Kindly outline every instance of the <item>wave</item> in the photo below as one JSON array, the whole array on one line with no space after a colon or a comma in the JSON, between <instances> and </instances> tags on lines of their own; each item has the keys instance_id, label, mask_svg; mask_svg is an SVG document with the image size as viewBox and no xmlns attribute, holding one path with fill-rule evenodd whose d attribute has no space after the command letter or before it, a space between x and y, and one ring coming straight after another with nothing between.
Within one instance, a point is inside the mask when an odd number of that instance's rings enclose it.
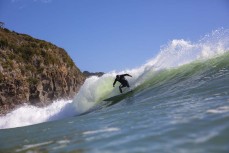
<instances>
[{"instance_id":1,"label":"wave","mask_svg":"<svg viewBox=\"0 0 229 153\"><path fill-rule=\"evenodd\" d=\"M182 40L173 40L162 46L158 55L141 66L137 68L129 70L125 70L120 72L113 71L109 73L105 74L101 77L96 77L94 76L87 79L76 95L73 100L59 100L44 108L39 108L28 105L24 105L17 109L0 118L0 128L8 128L24 126L49 121L55 120L71 116L79 115L89 110L98 104L104 99L118 94L119 92L118 87L113 88L112 84L116 75L123 73L130 73L133 77L128 79L131 87L137 92L141 92L152 87L159 92L156 93L162 96L165 94L171 94L176 91L177 92L182 88L183 93L191 88L195 88L198 93L198 86L207 80L211 80L217 76L228 75L229 63L229 29L222 29L214 30L211 34L206 35L202 39L195 43L181 39ZM189 85L184 91L184 85L188 85ZM169 88L171 90L164 90Z\"/></svg>"},{"instance_id":2,"label":"wave","mask_svg":"<svg viewBox=\"0 0 229 153\"><path fill-rule=\"evenodd\" d=\"M183 75L189 75L189 73L195 73L195 71L204 71L202 68L208 69L209 65L210 64L228 62L229 40L229 30L223 28L214 31L210 34L205 36L200 40L196 43L192 43L183 39L170 41L167 45L162 46L159 54L154 58L148 61L147 63L140 67L135 69L118 72L114 71L106 74L101 77L92 77L86 80L79 92L75 97L72 104L75 108L77 113L82 113L86 111L95 106L99 102L103 99L119 94L118 87L113 89L112 85L114 78L117 74L126 73L132 74L133 78L129 78L130 86L139 90L140 91L149 86L155 86L158 82L158 84L162 84L163 82L176 78L179 82L179 78ZM207 63L205 65L206 60L210 60ZM173 69L178 68L177 71ZM226 53L228 55L225 57ZM215 58L220 57L222 58Z\"/></svg>"}]
</instances>

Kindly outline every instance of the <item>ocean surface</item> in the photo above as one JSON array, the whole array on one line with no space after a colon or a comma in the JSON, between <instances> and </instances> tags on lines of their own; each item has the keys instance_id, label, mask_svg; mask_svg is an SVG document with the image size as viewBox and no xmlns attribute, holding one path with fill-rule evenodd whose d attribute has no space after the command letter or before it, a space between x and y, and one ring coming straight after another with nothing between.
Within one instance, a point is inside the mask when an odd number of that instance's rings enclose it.
<instances>
[{"instance_id":1,"label":"ocean surface","mask_svg":"<svg viewBox=\"0 0 229 153\"><path fill-rule=\"evenodd\" d=\"M150 153L154 152L159 153L229 153L229 30L225 29L218 29L200 39L198 42L192 42L181 39L179 40L173 40L162 46L157 56L148 61L143 65L137 68L120 72L113 71L100 77L92 77L87 79L76 96L71 100L59 100L44 108L39 108L28 105L24 105L5 115L0 117L0 153L7 153L17 152L22 153L37 153L41 152L58 153L66 152L83 153L118 153ZM102 101L105 99L119 94L118 83L114 89L112 84L116 75L123 73L130 73L133 77L126 77L129 81L133 93L111 101Z\"/></svg>"}]
</instances>

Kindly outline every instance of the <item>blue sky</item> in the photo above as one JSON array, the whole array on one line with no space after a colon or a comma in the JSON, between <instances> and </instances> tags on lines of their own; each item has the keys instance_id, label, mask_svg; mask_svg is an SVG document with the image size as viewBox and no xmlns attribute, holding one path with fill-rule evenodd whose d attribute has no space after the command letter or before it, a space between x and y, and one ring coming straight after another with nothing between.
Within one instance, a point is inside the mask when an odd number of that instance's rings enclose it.
<instances>
[{"instance_id":1,"label":"blue sky","mask_svg":"<svg viewBox=\"0 0 229 153\"><path fill-rule=\"evenodd\" d=\"M48 41L65 49L78 66L82 71L87 70L93 72L101 71L106 72L114 70L121 71L121 70L130 69L140 66L150 59L157 55L161 46L167 44L168 41L175 39L182 39L189 40L194 42L199 40L203 36L209 33L213 30L223 27L229 29L229 0L0 0L0 21L5 22L5 27L16 32L28 34L36 38Z\"/></svg>"}]
</instances>

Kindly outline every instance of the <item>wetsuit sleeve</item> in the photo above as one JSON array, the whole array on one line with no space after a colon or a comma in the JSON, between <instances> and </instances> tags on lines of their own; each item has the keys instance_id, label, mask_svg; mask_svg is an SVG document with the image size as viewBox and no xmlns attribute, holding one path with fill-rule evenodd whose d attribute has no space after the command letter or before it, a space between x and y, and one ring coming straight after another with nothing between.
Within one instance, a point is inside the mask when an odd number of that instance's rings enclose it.
<instances>
[{"instance_id":1,"label":"wetsuit sleeve","mask_svg":"<svg viewBox=\"0 0 229 153\"><path fill-rule=\"evenodd\" d=\"M124 74L123 76L127 76L132 77L132 76L128 74Z\"/></svg>"},{"instance_id":2,"label":"wetsuit sleeve","mask_svg":"<svg viewBox=\"0 0 229 153\"><path fill-rule=\"evenodd\" d=\"M115 82L114 80L113 87L115 85L117 80L115 78Z\"/></svg>"}]
</instances>

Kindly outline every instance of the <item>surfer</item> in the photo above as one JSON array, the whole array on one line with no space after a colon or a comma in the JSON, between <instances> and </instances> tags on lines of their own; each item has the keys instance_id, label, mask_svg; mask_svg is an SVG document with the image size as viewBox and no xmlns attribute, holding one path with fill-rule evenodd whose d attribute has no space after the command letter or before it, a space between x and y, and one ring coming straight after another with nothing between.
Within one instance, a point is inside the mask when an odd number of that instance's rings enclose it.
<instances>
[{"instance_id":1,"label":"surfer","mask_svg":"<svg viewBox=\"0 0 229 153\"><path fill-rule=\"evenodd\" d=\"M131 75L127 74L123 74L121 75L116 75L116 77L113 84L113 86L114 88L117 81L121 83L121 85L119 87L120 93L122 93L122 89L120 88L127 87L129 88L130 87L128 82L125 78L125 76L133 77Z\"/></svg>"}]
</instances>

